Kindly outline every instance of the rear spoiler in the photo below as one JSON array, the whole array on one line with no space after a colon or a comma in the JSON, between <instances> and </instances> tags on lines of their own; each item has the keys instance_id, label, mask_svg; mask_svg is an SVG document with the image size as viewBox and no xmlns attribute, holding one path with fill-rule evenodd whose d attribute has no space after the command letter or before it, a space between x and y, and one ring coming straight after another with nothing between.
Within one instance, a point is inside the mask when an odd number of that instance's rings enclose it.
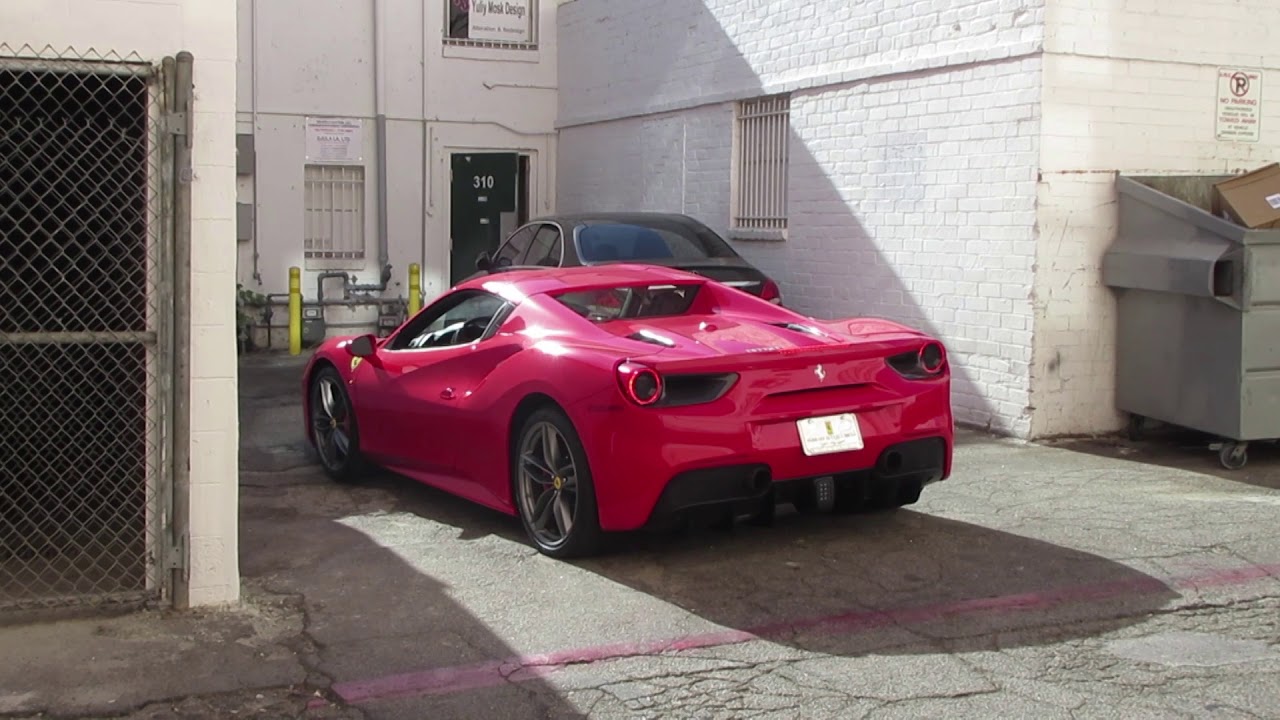
<instances>
[{"instance_id":1,"label":"rear spoiler","mask_svg":"<svg viewBox=\"0 0 1280 720\"><path fill-rule=\"evenodd\" d=\"M900 353L915 351L932 339L922 335L902 333L889 336L879 340L856 340L841 344L755 350L718 356L664 361L662 351L642 361L663 374L688 374L722 372L730 372L740 369L781 369L826 362L886 358Z\"/></svg>"}]
</instances>

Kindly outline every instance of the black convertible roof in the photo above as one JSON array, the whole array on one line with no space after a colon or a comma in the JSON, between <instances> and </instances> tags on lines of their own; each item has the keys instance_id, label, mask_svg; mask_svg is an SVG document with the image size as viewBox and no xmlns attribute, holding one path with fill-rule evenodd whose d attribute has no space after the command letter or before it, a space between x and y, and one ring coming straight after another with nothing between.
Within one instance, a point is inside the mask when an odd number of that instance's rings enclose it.
<instances>
[{"instance_id":1,"label":"black convertible roof","mask_svg":"<svg viewBox=\"0 0 1280 720\"><path fill-rule=\"evenodd\" d=\"M686 215L678 213L631 211L622 211L618 212L595 212L561 213L545 215L531 219L527 222L554 221L564 225L590 224L596 222L639 223L658 221L691 227L702 226L700 222Z\"/></svg>"}]
</instances>

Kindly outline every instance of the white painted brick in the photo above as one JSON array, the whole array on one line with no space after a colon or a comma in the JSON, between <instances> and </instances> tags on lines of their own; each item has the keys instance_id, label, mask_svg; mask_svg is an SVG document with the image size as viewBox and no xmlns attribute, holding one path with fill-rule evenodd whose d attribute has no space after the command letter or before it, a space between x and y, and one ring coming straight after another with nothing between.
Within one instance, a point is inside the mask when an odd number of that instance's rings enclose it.
<instances>
[{"instance_id":1,"label":"white painted brick","mask_svg":"<svg viewBox=\"0 0 1280 720\"><path fill-rule=\"evenodd\" d=\"M948 343L956 365L954 404L959 419L1024 435L1029 429L1033 264L1036 258L1036 174L1039 152L1041 61L1024 55L1038 48L1043 3L975 0L953 4L886 0L862 3L815 0L763 22L749 0L660 0L642 5L625 0L597 0L561 5L558 34L576 40L560 44L560 117L558 203L561 210L639 208L688 212L725 233L728 224L733 100L790 86L793 91L789 238L783 243L737 243L742 253L781 282L788 305L821 317L877 314L935 331Z\"/></svg>"},{"instance_id":2,"label":"white painted brick","mask_svg":"<svg viewBox=\"0 0 1280 720\"><path fill-rule=\"evenodd\" d=\"M1270 0L1143 1L1057 0L1046 14L1041 161L1042 180L1037 189L1040 238L1036 262L1032 404L1036 409L1032 430L1034 436L1118 430L1123 420L1114 409L1114 297L1099 279L1099 263L1116 230L1112 174L1217 174L1264 165L1280 156L1280 102L1274 99L1280 84L1280 57L1274 53L1273 29L1280 25L1280 4ZM1214 139L1215 78L1218 64L1264 67L1262 141L1258 144L1218 142Z\"/></svg>"}]
</instances>

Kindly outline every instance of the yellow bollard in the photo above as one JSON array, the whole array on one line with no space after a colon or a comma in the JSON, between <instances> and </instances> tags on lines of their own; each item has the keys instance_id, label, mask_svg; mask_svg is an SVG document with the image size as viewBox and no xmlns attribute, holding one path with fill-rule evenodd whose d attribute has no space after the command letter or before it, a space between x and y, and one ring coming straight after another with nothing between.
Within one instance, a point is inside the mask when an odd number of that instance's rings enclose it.
<instances>
[{"instance_id":1,"label":"yellow bollard","mask_svg":"<svg viewBox=\"0 0 1280 720\"><path fill-rule=\"evenodd\" d=\"M291 355L300 355L302 347L302 306L300 268L292 266L289 270L289 289L288 293L289 311L289 351Z\"/></svg>"},{"instance_id":2,"label":"yellow bollard","mask_svg":"<svg viewBox=\"0 0 1280 720\"><path fill-rule=\"evenodd\" d=\"M408 315L411 317L417 314L421 306L421 277L419 264L415 263L409 265L408 311Z\"/></svg>"}]
</instances>

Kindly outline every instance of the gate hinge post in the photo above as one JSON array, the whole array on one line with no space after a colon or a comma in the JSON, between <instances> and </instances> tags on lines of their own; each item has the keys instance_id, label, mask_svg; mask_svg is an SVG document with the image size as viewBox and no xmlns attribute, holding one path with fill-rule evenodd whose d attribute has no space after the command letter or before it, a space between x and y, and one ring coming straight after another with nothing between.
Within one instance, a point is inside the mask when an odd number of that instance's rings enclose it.
<instances>
[{"instance_id":1,"label":"gate hinge post","mask_svg":"<svg viewBox=\"0 0 1280 720\"><path fill-rule=\"evenodd\" d=\"M165 113L162 117L163 131L167 134L184 137L189 134L188 113L175 111Z\"/></svg>"},{"instance_id":2,"label":"gate hinge post","mask_svg":"<svg viewBox=\"0 0 1280 720\"><path fill-rule=\"evenodd\" d=\"M187 556L186 549L186 533L176 536L166 549L164 561L164 566L165 570L178 570L185 569Z\"/></svg>"}]
</instances>

